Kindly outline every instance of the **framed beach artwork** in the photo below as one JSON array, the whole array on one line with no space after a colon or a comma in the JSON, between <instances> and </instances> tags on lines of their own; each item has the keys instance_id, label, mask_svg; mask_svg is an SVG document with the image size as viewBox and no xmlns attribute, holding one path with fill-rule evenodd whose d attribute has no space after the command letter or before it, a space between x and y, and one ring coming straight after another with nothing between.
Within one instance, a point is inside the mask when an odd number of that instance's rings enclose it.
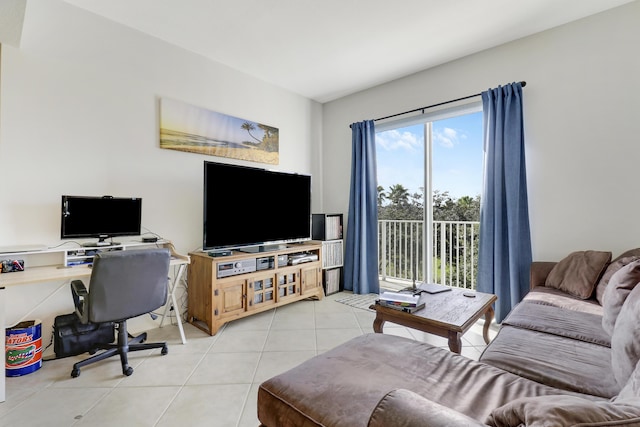
<instances>
[{"instance_id":1,"label":"framed beach artwork","mask_svg":"<svg viewBox=\"0 0 640 427\"><path fill-rule=\"evenodd\" d=\"M160 102L160 148L169 149L270 164L279 164L279 129L271 126L227 115L191 105L178 101L162 98Z\"/></svg>"}]
</instances>

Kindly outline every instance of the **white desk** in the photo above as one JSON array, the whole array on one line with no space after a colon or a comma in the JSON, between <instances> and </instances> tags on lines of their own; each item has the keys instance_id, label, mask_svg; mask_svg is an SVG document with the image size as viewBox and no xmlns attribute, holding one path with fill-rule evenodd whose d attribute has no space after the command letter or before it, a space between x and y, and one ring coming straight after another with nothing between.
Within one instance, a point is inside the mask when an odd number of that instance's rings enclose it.
<instances>
[{"instance_id":1,"label":"white desk","mask_svg":"<svg viewBox=\"0 0 640 427\"><path fill-rule=\"evenodd\" d=\"M26 267L24 271L0 274L0 324L5 331L5 315L4 288L26 284L60 281L69 281L77 279L89 279L92 269L87 265L80 265L72 267L65 267L62 263L58 265L47 265L31 267ZM177 315L178 326L183 344L187 343L175 294L176 289L182 278L187 265L190 261L189 256L178 254L172 244L167 241L160 241L152 244L139 242L128 243L124 245L116 245L108 248L140 248L146 246L169 248L172 254L170 265L177 266L178 270L173 279L168 281L168 290L170 301L166 306L160 325L162 327L171 307L176 311ZM0 259L19 258L24 254L31 256L60 253L64 253L66 263L68 248L66 249L50 249L39 251L31 251L23 253L0 253ZM3 362L0 383L0 402L5 401L5 375ZM4 359L5 355L3 338L0 348Z\"/></svg>"},{"instance_id":2,"label":"white desk","mask_svg":"<svg viewBox=\"0 0 640 427\"><path fill-rule=\"evenodd\" d=\"M31 284L40 282L69 281L76 279L86 279L90 277L92 270L88 264L71 267L65 267L57 265L52 265L32 267L27 267L24 271L0 274L0 287L8 287L26 284ZM178 311L178 307L175 293L177 286L181 280L187 265L190 261L189 256L178 254L170 242L158 242L158 245L170 249L172 254L170 264L172 266L178 266L178 270L173 279L168 282L169 294L174 310ZM180 315L178 313L177 318L182 341L185 345L186 340ZM160 326L162 326L169 313L171 305L167 303ZM137 248L143 244L138 245L126 245L129 247ZM6 254L0 254L0 258L4 258ZM42 252L51 253L51 250Z\"/></svg>"},{"instance_id":3,"label":"white desk","mask_svg":"<svg viewBox=\"0 0 640 427\"><path fill-rule=\"evenodd\" d=\"M159 327L163 327L164 322L169 313L172 306L177 314L176 316L181 339L183 344L186 344L186 339L182 323L181 315L175 294L176 289L183 277L185 269L190 261L189 256L178 255L180 258L173 256L169 265L178 266L178 270L173 279L169 281L169 296L171 299L171 304L166 304L162 319Z\"/></svg>"}]
</instances>

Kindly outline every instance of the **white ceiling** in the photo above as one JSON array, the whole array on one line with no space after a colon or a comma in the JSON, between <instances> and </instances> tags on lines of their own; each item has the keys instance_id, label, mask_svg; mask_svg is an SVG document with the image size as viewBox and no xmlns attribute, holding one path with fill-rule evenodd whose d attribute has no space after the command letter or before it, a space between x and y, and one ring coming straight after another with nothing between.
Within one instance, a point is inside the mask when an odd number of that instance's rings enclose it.
<instances>
[{"instance_id":1,"label":"white ceiling","mask_svg":"<svg viewBox=\"0 0 640 427\"><path fill-rule=\"evenodd\" d=\"M63 1L128 26L278 86L323 103L389 81L495 46L615 7L635 0L67 0Z\"/></svg>"}]
</instances>

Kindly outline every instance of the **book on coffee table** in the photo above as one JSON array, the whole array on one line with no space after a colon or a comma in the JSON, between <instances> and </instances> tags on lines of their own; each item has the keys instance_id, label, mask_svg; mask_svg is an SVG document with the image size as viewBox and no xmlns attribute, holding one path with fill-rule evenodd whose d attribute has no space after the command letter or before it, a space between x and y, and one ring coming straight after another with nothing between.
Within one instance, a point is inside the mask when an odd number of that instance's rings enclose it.
<instances>
[{"instance_id":1,"label":"book on coffee table","mask_svg":"<svg viewBox=\"0 0 640 427\"><path fill-rule=\"evenodd\" d=\"M419 295L415 295L412 293L390 292L384 292L379 295L379 300L386 303L390 305L392 304L400 306L409 307L415 307L419 304L420 297Z\"/></svg>"},{"instance_id":2,"label":"book on coffee table","mask_svg":"<svg viewBox=\"0 0 640 427\"><path fill-rule=\"evenodd\" d=\"M408 306L399 304L395 302L391 302L379 299L374 302L381 306L409 313L412 313L421 309L425 307L425 302L423 301L414 306Z\"/></svg>"}]
</instances>

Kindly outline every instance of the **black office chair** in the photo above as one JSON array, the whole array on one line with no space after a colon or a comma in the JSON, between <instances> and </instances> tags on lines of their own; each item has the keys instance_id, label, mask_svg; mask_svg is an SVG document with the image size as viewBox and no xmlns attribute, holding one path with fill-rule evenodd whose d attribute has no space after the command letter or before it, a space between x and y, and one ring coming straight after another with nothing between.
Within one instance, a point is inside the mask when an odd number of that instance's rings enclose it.
<instances>
[{"instance_id":1,"label":"black office chair","mask_svg":"<svg viewBox=\"0 0 640 427\"><path fill-rule=\"evenodd\" d=\"M105 351L74 364L71 374L74 378L79 376L81 367L116 355L120 356L123 374L129 377L134 371L128 364L127 352L161 348L161 354L165 356L168 352L167 342L151 343L143 343L146 339L146 332L132 338L127 332L127 319L152 312L165 304L167 300L170 253L168 249L150 249L148 250L130 250L114 251L97 254L94 258L88 291L81 279L72 281L71 286L76 312L82 323L94 323L115 322L117 331L117 343L99 346Z\"/></svg>"}]
</instances>

